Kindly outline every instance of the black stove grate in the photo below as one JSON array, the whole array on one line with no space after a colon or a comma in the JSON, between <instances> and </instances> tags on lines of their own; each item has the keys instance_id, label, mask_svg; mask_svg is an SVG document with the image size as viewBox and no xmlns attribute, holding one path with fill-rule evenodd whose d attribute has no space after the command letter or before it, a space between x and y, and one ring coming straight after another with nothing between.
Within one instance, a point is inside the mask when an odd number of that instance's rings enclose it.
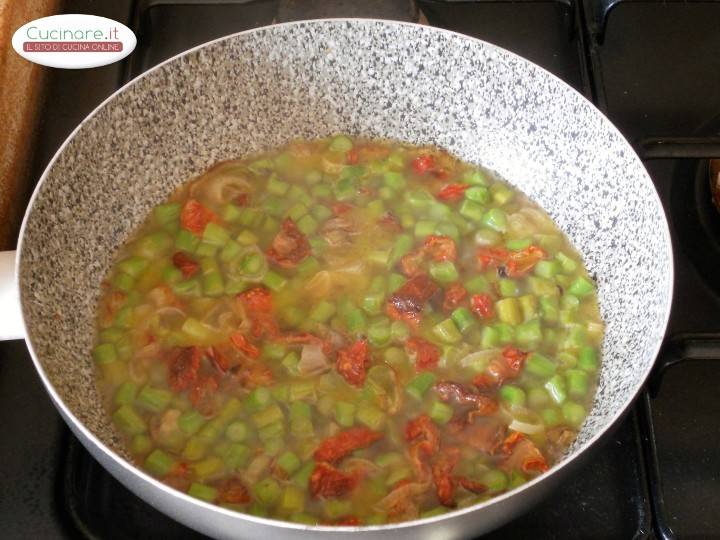
<instances>
[{"instance_id":1,"label":"black stove grate","mask_svg":"<svg viewBox=\"0 0 720 540\"><path fill-rule=\"evenodd\" d=\"M720 36L714 27L720 13L720 1L680 2L653 0L415 0L353 2L349 0L129 0L98 4L90 0L75 0L66 10L110 16L132 26L139 38L138 49L121 65L77 72L55 71L36 158L37 176L72 127L118 85L184 49L224 35L273 22L323 16L369 16L409 20L422 16L429 24L469 34L513 50L552 71L597 104L635 144L652 177L668 215L675 251L675 295L668 335L648 385L633 410L586 458L564 485L539 506L488 536L492 538L720 538L720 513L713 512L720 489L720 431L717 427L720 405L715 388L720 378L720 277L709 253L720 239L699 221L718 223L703 183L707 157L720 157L720 133L704 125L720 111ZM0 344L0 375L0 419L12 431L0 453L8 477L0 485L0 500L14 501L0 510L0 523L10 538L29 535L98 538L200 538L198 534L157 512L114 480L63 427L34 375L27 352L21 343ZM23 391L9 391L20 383Z\"/></svg>"}]
</instances>

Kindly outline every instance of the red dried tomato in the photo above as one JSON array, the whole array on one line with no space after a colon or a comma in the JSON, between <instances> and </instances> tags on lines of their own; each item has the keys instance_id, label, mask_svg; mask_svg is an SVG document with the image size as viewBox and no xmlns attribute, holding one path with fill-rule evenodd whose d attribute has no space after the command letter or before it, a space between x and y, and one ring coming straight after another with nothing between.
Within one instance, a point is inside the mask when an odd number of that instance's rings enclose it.
<instances>
[{"instance_id":1,"label":"red dried tomato","mask_svg":"<svg viewBox=\"0 0 720 540\"><path fill-rule=\"evenodd\" d=\"M269 290L262 287L256 287L238 295L238 299L245 305L248 316L252 323L252 336L258 339L264 335L275 336L278 332L278 326L272 315L272 296Z\"/></svg>"},{"instance_id":2,"label":"red dried tomato","mask_svg":"<svg viewBox=\"0 0 720 540\"><path fill-rule=\"evenodd\" d=\"M446 201L455 201L460 199L463 197L464 193L471 185L467 184L457 183L459 184L449 184L445 186L438 192L437 197L439 200Z\"/></svg>"},{"instance_id":3,"label":"red dried tomato","mask_svg":"<svg viewBox=\"0 0 720 540\"><path fill-rule=\"evenodd\" d=\"M218 218L212 211L208 209L196 200L191 199L186 202L181 211L180 218L180 222L182 227L196 235L202 235L207 224L211 222L219 222Z\"/></svg>"},{"instance_id":4,"label":"red dried tomato","mask_svg":"<svg viewBox=\"0 0 720 540\"><path fill-rule=\"evenodd\" d=\"M246 306L249 311L254 312L270 312L272 309L272 295L270 291L263 287L255 287L239 294L238 297Z\"/></svg>"},{"instance_id":5,"label":"red dried tomato","mask_svg":"<svg viewBox=\"0 0 720 540\"><path fill-rule=\"evenodd\" d=\"M438 364L440 356L440 349L435 345L420 337L411 337L405 341L405 349L408 355L415 358L415 368L417 372L435 369Z\"/></svg>"},{"instance_id":6,"label":"red dried tomato","mask_svg":"<svg viewBox=\"0 0 720 540\"><path fill-rule=\"evenodd\" d=\"M470 412L473 416L488 416L494 414L498 409L498 404L492 397L474 392L461 384L450 381L440 381L433 386L434 391L442 401L449 402L460 406L471 405L475 408Z\"/></svg>"},{"instance_id":7,"label":"red dried tomato","mask_svg":"<svg viewBox=\"0 0 720 540\"><path fill-rule=\"evenodd\" d=\"M306 257L311 253L311 248L306 236L299 229L293 220L288 217L283 222L280 230L272 241L272 245L267 251L267 255L270 260L279 266L285 268L293 268Z\"/></svg>"},{"instance_id":8,"label":"red dried tomato","mask_svg":"<svg viewBox=\"0 0 720 540\"><path fill-rule=\"evenodd\" d=\"M427 468L426 459L432 456L438 451L440 444L439 434L437 428L428 415L423 414L408 422L405 429L405 437L407 441L411 443L408 453L418 474L423 475L427 472Z\"/></svg>"},{"instance_id":9,"label":"red dried tomato","mask_svg":"<svg viewBox=\"0 0 720 540\"><path fill-rule=\"evenodd\" d=\"M445 291L442 308L446 311L451 311L460 306L460 305L467 295L467 292L463 286L458 283L452 283Z\"/></svg>"},{"instance_id":10,"label":"red dried tomato","mask_svg":"<svg viewBox=\"0 0 720 540\"><path fill-rule=\"evenodd\" d=\"M202 354L198 347L193 346L175 350L168 360L168 383L172 390L177 391L181 391L189 389L197 381Z\"/></svg>"},{"instance_id":11,"label":"red dried tomato","mask_svg":"<svg viewBox=\"0 0 720 540\"><path fill-rule=\"evenodd\" d=\"M235 478L229 478L218 487L218 501L222 503L237 504L244 504L251 501L250 493L240 480Z\"/></svg>"},{"instance_id":12,"label":"red dried tomato","mask_svg":"<svg viewBox=\"0 0 720 540\"><path fill-rule=\"evenodd\" d=\"M455 483L453 478L452 473L460 458L460 451L456 448L448 448L443 450L432 465L432 475L436 490L437 497L441 504L447 507L454 507L456 504L454 500Z\"/></svg>"},{"instance_id":13,"label":"red dried tomato","mask_svg":"<svg viewBox=\"0 0 720 540\"><path fill-rule=\"evenodd\" d=\"M313 455L315 461L334 463L338 461L355 450L368 447L376 441L383 437L382 433L377 432L365 427L355 427L346 430L332 437L325 439L316 450Z\"/></svg>"},{"instance_id":14,"label":"red dried tomato","mask_svg":"<svg viewBox=\"0 0 720 540\"><path fill-rule=\"evenodd\" d=\"M420 274L411 278L394 293L390 297L386 306L386 312L391 318L404 321L414 327L418 327L420 320L420 316L425 304L439 288L427 275Z\"/></svg>"},{"instance_id":15,"label":"red dried tomato","mask_svg":"<svg viewBox=\"0 0 720 540\"><path fill-rule=\"evenodd\" d=\"M421 273L424 256L422 249L420 249L407 254L400 259L400 265L402 273L407 277L413 277Z\"/></svg>"},{"instance_id":16,"label":"red dried tomato","mask_svg":"<svg viewBox=\"0 0 720 540\"><path fill-rule=\"evenodd\" d=\"M249 343L244 335L239 332L235 332L230 335L230 341L242 352L251 358L257 358L260 354L260 350L255 346Z\"/></svg>"},{"instance_id":17,"label":"red dried tomato","mask_svg":"<svg viewBox=\"0 0 720 540\"><path fill-rule=\"evenodd\" d=\"M423 250L427 254L436 261L456 261L457 255L456 246L454 240L447 236L435 235L430 235L425 240Z\"/></svg>"},{"instance_id":18,"label":"red dried tomato","mask_svg":"<svg viewBox=\"0 0 720 540\"><path fill-rule=\"evenodd\" d=\"M218 371L223 374L226 373L229 368L229 364L228 360L219 348L213 346L209 347L206 353L211 362L216 369Z\"/></svg>"},{"instance_id":19,"label":"red dried tomato","mask_svg":"<svg viewBox=\"0 0 720 540\"><path fill-rule=\"evenodd\" d=\"M479 268L482 271L490 268L494 268L506 264L507 261L510 255L508 251L503 248L481 247L476 252Z\"/></svg>"},{"instance_id":20,"label":"red dried tomato","mask_svg":"<svg viewBox=\"0 0 720 540\"><path fill-rule=\"evenodd\" d=\"M520 277L526 274L534 267L536 263L546 258L547 254L542 248L532 245L524 249L511 253L507 262L506 267L507 273L509 277Z\"/></svg>"},{"instance_id":21,"label":"red dried tomato","mask_svg":"<svg viewBox=\"0 0 720 540\"><path fill-rule=\"evenodd\" d=\"M350 165L354 165L358 163L359 159L359 154L357 149L354 148L349 150L346 153L346 163Z\"/></svg>"},{"instance_id":22,"label":"red dried tomato","mask_svg":"<svg viewBox=\"0 0 720 540\"><path fill-rule=\"evenodd\" d=\"M417 174L422 175L429 171L433 170L435 167L435 161L433 155L420 155L413 160L411 165L413 169Z\"/></svg>"},{"instance_id":23,"label":"red dried tomato","mask_svg":"<svg viewBox=\"0 0 720 540\"><path fill-rule=\"evenodd\" d=\"M357 341L349 347L339 350L337 355L336 368L338 372L349 384L361 387L365 380L367 370L370 365L370 355L368 346L366 340L362 339Z\"/></svg>"},{"instance_id":24,"label":"red dried tomato","mask_svg":"<svg viewBox=\"0 0 720 540\"><path fill-rule=\"evenodd\" d=\"M357 484L359 477L355 474L349 474L339 470L327 463L321 462L316 465L312 472L308 483L310 492L315 497L339 497L347 494L353 490Z\"/></svg>"},{"instance_id":25,"label":"red dried tomato","mask_svg":"<svg viewBox=\"0 0 720 540\"><path fill-rule=\"evenodd\" d=\"M465 489L473 493L477 494L481 494L487 491L488 487L484 484L473 480L463 476L456 476L455 478L458 484L462 486Z\"/></svg>"},{"instance_id":26,"label":"red dried tomato","mask_svg":"<svg viewBox=\"0 0 720 540\"><path fill-rule=\"evenodd\" d=\"M508 366L518 375L522 368L523 364L529 355L529 353L516 348L511 346L507 346L502 350L502 355Z\"/></svg>"},{"instance_id":27,"label":"red dried tomato","mask_svg":"<svg viewBox=\"0 0 720 540\"><path fill-rule=\"evenodd\" d=\"M332 212L337 216L339 216L348 212L354 208L351 204L343 202L337 202L331 205Z\"/></svg>"},{"instance_id":28,"label":"red dried tomato","mask_svg":"<svg viewBox=\"0 0 720 540\"><path fill-rule=\"evenodd\" d=\"M184 253L182 252L176 252L172 258L173 265L180 270L184 278L188 278L196 274L199 269L199 264L193 259Z\"/></svg>"},{"instance_id":29,"label":"red dried tomato","mask_svg":"<svg viewBox=\"0 0 720 540\"><path fill-rule=\"evenodd\" d=\"M470 299L471 309L479 319L490 319L494 317L494 304L492 298L487 294L478 294L472 295Z\"/></svg>"},{"instance_id":30,"label":"red dried tomato","mask_svg":"<svg viewBox=\"0 0 720 540\"><path fill-rule=\"evenodd\" d=\"M430 443L427 447L426 445L428 455L434 454L439 447L439 437L437 428L428 415L423 414L411 420L406 424L405 437L407 441L421 440Z\"/></svg>"},{"instance_id":31,"label":"red dried tomato","mask_svg":"<svg viewBox=\"0 0 720 540\"><path fill-rule=\"evenodd\" d=\"M500 448L501 453L505 455L506 459L502 466L508 469L514 468L519 462L520 468L524 473L539 472L544 472L548 470L547 462L542 454L535 444L521 433L517 432L512 432L503 442Z\"/></svg>"}]
</instances>

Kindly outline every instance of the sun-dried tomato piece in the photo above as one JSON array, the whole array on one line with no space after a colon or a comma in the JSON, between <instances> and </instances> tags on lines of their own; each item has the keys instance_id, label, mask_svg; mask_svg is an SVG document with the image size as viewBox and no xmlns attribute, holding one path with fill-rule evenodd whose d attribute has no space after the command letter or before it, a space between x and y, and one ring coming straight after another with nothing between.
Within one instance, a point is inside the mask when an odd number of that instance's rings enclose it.
<instances>
[{"instance_id":1,"label":"sun-dried tomato piece","mask_svg":"<svg viewBox=\"0 0 720 540\"><path fill-rule=\"evenodd\" d=\"M252 327L251 331L254 338L259 338L265 335L274 336L278 333L278 329L277 324L272 315L272 295L270 291L263 287L256 287L239 294L238 298L243 304L252 323Z\"/></svg>"},{"instance_id":2,"label":"sun-dried tomato piece","mask_svg":"<svg viewBox=\"0 0 720 540\"><path fill-rule=\"evenodd\" d=\"M180 216L181 227L187 230L198 236L202 235L207 224L211 222L219 222L218 217L210 210L204 206L199 201L191 199L186 202L181 211Z\"/></svg>"},{"instance_id":3,"label":"sun-dried tomato piece","mask_svg":"<svg viewBox=\"0 0 720 540\"><path fill-rule=\"evenodd\" d=\"M477 481L475 481L464 476L456 476L455 478L458 484L467 490L471 492L476 494L480 494L484 493L488 489L487 485Z\"/></svg>"},{"instance_id":4,"label":"sun-dried tomato piece","mask_svg":"<svg viewBox=\"0 0 720 540\"><path fill-rule=\"evenodd\" d=\"M382 433L377 432L365 427L354 427L341 432L335 436L325 439L315 451L313 456L316 461L334 463L338 461L355 450L368 447L378 440L383 437Z\"/></svg>"},{"instance_id":5,"label":"sun-dried tomato piece","mask_svg":"<svg viewBox=\"0 0 720 540\"><path fill-rule=\"evenodd\" d=\"M517 432L513 432L507 436L500 448L500 452L506 457L500 466L508 471L519 468L522 472L527 474L532 472L541 473L548 470L547 462L542 454L535 444L521 433Z\"/></svg>"},{"instance_id":6,"label":"sun-dried tomato piece","mask_svg":"<svg viewBox=\"0 0 720 540\"><path fill-rule=\"evenodd\" d=\"M438 456L432 466L432 475L435 486L438 499L443 506L450 507L454 507L456 504L454 499L455 483L452 473L460 458L460 451L456 448L445 448Z\"/></svg>"},{"instance_id":7,"label":"sun-dried tomato piece","mask_svg":"<svg viewBox=\"0 0 720 540\"><path fill-rule=\"evenodd\" d=\"M502 355L509 367L518 375L525 361L529 355L529 353L511 346L507 346L502 350Z\"/></svg>"},{"instance_id":8,"label":"sun-dried tomato piece","mask_svg":"<svg viewBox=\"0 0 720 540\"><path fill-rule=\"evenodd\" d=\"M410 358L414 358L415 368L417 372L435 369L439 363L440 355L440 350L437 346L421 337L411 337L405 341L405 348L406 352Z\"/></svg>"},{"instance_id":9,"label":"sun-dried tomato piece","mask_svg":"<svg viewBox=\"0 0 720 540\"><path fill-rule=\"evenodd\" d=\"M202 356L202 352L198 347L192 346L174 350L168 360L168 383L171 389L178 392L191 388L197 380Z\"/></svg>"},{"instance_id":10,"label":"sun-dried tomato piece","mask_svg":"<svg viewBox=\"0 0 720 540\"><path fill-rule=\"evenodd\" d=\"M427 459L434 455L439 449L440 445L439 433L437 428L428 415L423 414L406 423L405 434L405 438L410 444L408 453L417 473L424 476L428 470Z\"/></svg>"},{"instance_id":11,"label":"sun-dried tomato piece","mask_svg":"<svg viewBox=\"0 0 720 540\"><path fill-rule=\"evenodd\" d=\"M357 149L354 148L349 150L346 153L346 163L349 165L354 165L358 163L359 159L359 153Z\"/></svg>"},{"instance_id":12,"label":"sun-dried tomato piece","mask_svg":"<svg viewBox=\"0 0 720 540\"><path fill-rule=\"evenodd\" d=\"M496 268L507 263L510 253L505 248L481 247L476 251L476 255L478 262L479 269L483 271L490 268Z\"/></svg>"},{"instance_id":13,"label":"sun-dried tomato piece","mask_svg":"<svg viewBox=\"0 0 720 540\"><path fill-rule=\"evenodd\" d=\"M435 167L435 161L433 155L420 155L413 160L411 164L412 168L417 174L422 175L429 171L433 170Z\"/></svg>"},{"instance_id":14,"label":"sun-dried tomato piece","mask_svg":"<svg viewBox=\"0 0 720 540\"><path fill-rule=\"evenodd\" d=\"M437 194L437 198L442 201L455 201L463 198L464 192L471 186L468 184L458 183L456 184L449 184L443 187ZM445 171L441 169L441 170L436 172ZM437 173L436 176L440 176Z\"/></svg>"},{"instance_id":15,"label":"sun-dried tomato piece","mask_svg":"<svg viewBox=\"0 0 720 540\"><path fill-rule=\"evenodd\" d=\"M499 357L491 360L485 371L473 379L473 384L479 389L483 391L489 391L497 388L503 384L506 380L516 378L522 369L523 365L529 354L514 347L510 346L506 346Z\"/></svg>"},{"instance_id":16,"label":"sun-dried tomato piece","mask_svg":"<svg viewBox=\"0 0 720 540\"><path fill-rule=\"evenodd\" d=\"M331 209L333 213L337 216L342 215L350 211L354 208L351 204L343 202L336 202L331 205Z\"/></svg>"},{"instance_id":17,"label":"sun-dried tomato piece","mask_svg":"<svg viewBox=\"0 0 720 540\"><path fill-rule=\"evenodd\" d=\"M351 385L360 386L364 384L366 373L370 365L370 355L368 345L366 339L362 339L347 347L338 351L336 363L336 369L341 376Z\"/></svg>"},{"instance_id":18,"label":"sun-dried tomato piece","mask_svg":"<svg viewBox=\"0 0 720 540\"><path fill-rule=\"evenodd\" d=\"M340 497L349 493L354 489L358 482L359 478L357 474L353 473L346 473L334 467L328 463L322 462L316 465L312 472L308 483L310 492L315 498L324 497Z\"/></svg>"},{"instance_id":19,"label":"sun-dried tomato piece","mask_svg":"<svg viewBox=\"0 0 720 540\"><path fill-rule=\"evenodd\" d=\"M460 283L454 283L449 285L445 292L442 307L443 311L451 311L460 306L462 302L467 296L467 291Z\"/></svg>"},{"instance_id":20,"label":"sun-dried tomato piece","mask_svg":"<svg viewBox=\"0 0 720 540\"><path fill-rule=\"evenodd\" d=\"M233 332L229 338L233 345L246 355L251 358L257 358L260 354L260 349L248 342L247 338L239 332Z\"/></svg>"},{"instance_id":21,"label":"sun-dried tomato piece","mask_svg":"<svg viewBox=\"0 0 720 540\"><path fill-rule=\"evenodd\" d=\"M299 229L293 220L288 217L283 222L280 230L272 241L272 245L267 251L267 255L270 260L277 265L284 268L293 268L311 253L311 248L306 236Z\"/></svg>"},{"instance_id":22,"label":"sun-dried tomato piece","mask_svg":"<svg viewBox=\"0 0 720 540\"><path fill-rule=\"evenodd\" d=\"M199 264L193 259L184 253L182 252L176 252L172 258L173 265L180 270L184 278L189 278L196 274L199 269Z\"/></svg>"},{"instance_id":23,"label":"sun-dried tomato piece","mask_svg":"<svg viewBox=\"0 0 720 540\"><path fill-rule=\"evenodd\" d=\"M420 274L411 278L396 291L390 297L387 303L386 312L391 318L404 321L414 327L418 327L420 320L420 316L425 304L438 289L437 284L426 275Z\"/></svg>"},{"instance_id":24,"label":"sun-dried tomato piece","mask_svg":"<svg viewBox=\"0 0 720 540\"><path fill-rule=\"evenodd\" d=\"M272 309L272 293L267 289L263 287L255 287L239 294L237 298L241 299L249 311L256 312L270 312Z\"/></svg>"},{"instance_id":25,"label":"sun-dried tomato piece","mask_svg":"<svg viewBox=\"0 0 720 540\"><path fill-rule=\"evenodd\" d=\"M491 296L484 293L472 295L470 299L471 309L473 313L475 313L478 318L483 319L490 319L495 316L494 309L494 303Z\"/></svg>"},{"instance_id":26,"label":"sun-dried tomato piece","mask_svg":"<svg viewBox=\"0 0 720 540\"><path fill-rule=\"evenodd\" d=\"M488 416L494 414L499 408L496 400L486 395L474 392L461 384L449 381L440 381L433 386L434 391L442 401L451 402L455 405L470 405L474 408L470 413L471 417L478 416Z\"/></svg>"},{"instance_id":27,"label":"sun-dried tomato piece","mask_svg":"<svg viewBox=\"0 0 720 540\"><path fill-rule=\"evenodd\" d=\"M507 275L512 278L524 276L534 267L536 263L546 258L547 254L542 248L532 245L522 250L513 252L512 251L506 264Z\"/></svg>"},{"instance_id":28,"label":"sun-dried tomato piece","mask_svg":"<svg viewBox=\"0 0 720 540\"><path fill-rule=\"evenodd\" d=\"M204 414L211 414L213 408L212 399L219 386L217 380L214 376L200 376L194 384L190 393L190 400L194 407Z\"/></svg>"},{"instance_id":29,"label":"sun-dried tomato piece","mask_svg":"<svg viewBox=\"0 0 720 540\"><path fill-rule=\"evenodd\" d=\"M210 360L215 369L222 374L226 373L230 366L229 362L227 358L220 349L219 347L211 346L206 350L206 355Z\"/></svg>"},{"instance_id":30,"label":"sun-dried tomato piece","mask_svg":"<svg viewBox=\"0 0 720 540\"><path fill-rule=\"evenodd\" d=\"M425 240L423 248L424 252L436 261L455 261L457 257L457 252L455 243L453 239L447 236L437 235L430 235Z\"/></svg>"},{"instance_id":31,"label":"sun-dried tomato piece","mask_svg":"<svg viewBox=\"0 0 720 540\"><path fill-rule=\"evenodd\" d=\"M389 232L398 232L402 231L402 227L399 219L391 212L386 212L382 217L378 219L378 224L385 230Z\"/></svg>"},{"instance_id":32,"label":"sun-dried tomato piece","mask_svg":"<svg viewBox=\"0 0 720 540\"><path fill-rule=\"evenodd\" d=\"M220 485L218 489L218 501L222 503L237 504L244 504L251 501L251 497L249 491L239 479L233 478L229 478Z\"/></svg>"},{"instance_id":33,"label":"sun-dried tomato piece","mask_svg":"<svg viewBox=\"0 0 720 540\"><path fill-rule=\"evenodd\" d=\"M403 274L407 277L413 277L422 273L422 264L424 260L424 254L421 248L411 252L400 258L400 267Z\"/></svg>"}]
</instances>

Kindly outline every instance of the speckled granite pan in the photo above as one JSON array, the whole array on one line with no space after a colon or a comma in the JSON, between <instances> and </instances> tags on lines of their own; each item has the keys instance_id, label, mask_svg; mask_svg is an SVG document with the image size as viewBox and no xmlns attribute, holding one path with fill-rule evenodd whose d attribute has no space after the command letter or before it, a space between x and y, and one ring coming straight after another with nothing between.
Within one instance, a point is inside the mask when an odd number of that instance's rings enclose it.
<instances>
[{"instance_id":1,"label":"speckled granite pan","mask_svg":"<svg viewBox=\"0 0 720 540\"><path fill-rule=\"evenodd\" d=\"M134 491L180 521L213 536L311 537L337 529L288 524L237 514L205 504L166 488L123 461L123 451L99 404L89 352L99 285L114 252L150 210L179 184L219 160L233 158L276 146L298 137L309 138L340 132L441 145L461 158L493 169L542 205L582 252L590 272L598 277L602 314L607 324L602 373L595 405L570 456L559 467L513 492L476 507L434 518L393 526L361 528L357 534L414 538L430 536L467 536L493 528L524 509L558 481L568 464L596 439L624 412L647 376L664 333L672 294L672 255L666 221L654 188L638 158L613 126L581 96L547 72L510 53L486 43L446 31L407 24L365 20L333 20L286 24L244 32L193 50L155 68L111 97L76 130L54 159L38 187L25 222L19 261L21 296L29 342L40 373L58 407L83 442L107 468Z\"/></svg>"}]
</instances>

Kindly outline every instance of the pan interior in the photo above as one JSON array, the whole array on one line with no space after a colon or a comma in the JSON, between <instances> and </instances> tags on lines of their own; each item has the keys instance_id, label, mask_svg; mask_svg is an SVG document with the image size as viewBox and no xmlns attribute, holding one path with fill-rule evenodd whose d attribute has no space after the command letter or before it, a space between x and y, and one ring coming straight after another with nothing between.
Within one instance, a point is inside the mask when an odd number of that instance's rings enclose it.
<instances>
[{"instance_id":1,"label":"pan interior","mask_svg":"<svg viewBox=\"0 0 720 540\"><path fill-rule=\"evenodd\" d=\"M39 186L24 228L20 264L21 297L31 345L44 372L65 408L114 451L126 455L99 402L90 355L99 288L114 253L150 211L178 185L218 161L254 153L300 138L312 138L340 132L442 146L463 160L490 168L541 204L582 253L590 273L597 278L602 315L607 324L597 398L574 448L604 429L644 381L664 332L672 288L672 258L664 214L644 167L615 128L584 99L559 80L521 58L485 43L445 31L399 23L331 20L280 25L239 34L203 47L157 68L117 94L85 122L58 155Z\"/></svg>"}]
</instances>

